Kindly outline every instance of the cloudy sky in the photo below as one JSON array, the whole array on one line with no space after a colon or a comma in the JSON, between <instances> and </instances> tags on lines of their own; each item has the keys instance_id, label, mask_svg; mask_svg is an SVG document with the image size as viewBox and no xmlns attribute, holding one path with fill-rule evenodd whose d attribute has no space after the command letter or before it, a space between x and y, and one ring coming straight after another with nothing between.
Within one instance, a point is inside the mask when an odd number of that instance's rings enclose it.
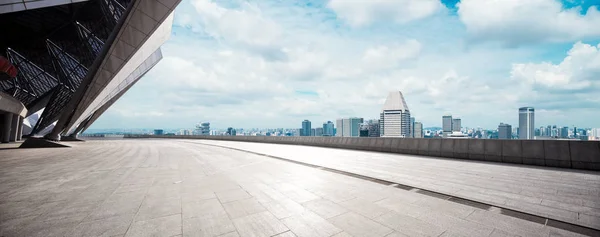
<instances>
[{"instance_id":1,"label":"cloudy sky","mask_svg":"<svg viewBox=\"0 0 600 237\"><path fill-rule=\"evenodd\" d=\"M301 120L308 119L315 124L350 116L377 118L387 94L394 90L402 91L413 116L427 127L441 125L441 117L445 114L461 117L463 126L494 128L501 122L517 125L518 107L533 106L536 110L536 126L555 124L561 126L600 127L600 0L362 0L269 0L243 1L183 0L176 10L171 39L162 46L164 59L105 113L91 128L190 128L200 121L209 121L214 128L239 127L301 127Z\"/></svg>"}]
</instances>

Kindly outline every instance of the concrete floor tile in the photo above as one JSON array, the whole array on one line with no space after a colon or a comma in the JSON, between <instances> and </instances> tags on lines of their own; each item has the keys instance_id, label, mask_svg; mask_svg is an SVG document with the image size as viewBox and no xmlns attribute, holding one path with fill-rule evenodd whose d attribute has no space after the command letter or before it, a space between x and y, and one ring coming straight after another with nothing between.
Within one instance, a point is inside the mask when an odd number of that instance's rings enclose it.
<instances>
[{"instance_id":1,"label":"concrete floor tile","mask_svg":"<svg viewBox=\"0 0 600 237\"><path fill-rule=\"evenodd\" d=\"M243 237L247 236L262 237L268 237L288 231L289 229L283 224L274 216L268 212L260 212L243 217L235 219L233 219L234 224L239 234Z\"/></svg>"},{"instance_id":2,"label":"concrete floor tile","mask_svg":"<svg viewBox=\"0 0 600 237\"><path fill-rule=\"evenodd\" d=\"M121 216L99 220L81 223L75 227L72 231L67 234L67 236L79 236L83 237L92 236L105 236L107 237L121 235L121 236L125 235L129 227L132 223L133 219L133 215L128 216Z\"/></svg>"},{"instance_id":3,"label":"concrete floor tile","mask_svg":"<svg viewBox=\"0 0 600 237\"><path fill-rule=\"evenodd\" d=\"M384 214L389 212L390 209L385 208L367 200L360 198L356 198L348 201L343 202L338 204L344 207L351 211L355 212L364 216L370 219L373 219Z\"/></svg>"},{"instance_id":4,"label":"concrete floor tile","mask_svg":"<svg viewBox=\"0 0 600 237\"><path fill-rule=\"evenodd\" d=\"M224 208L232 219L238 218L252 214L261 212L266 211L266 208L262 205L254 198L239 200L223 204Z\"/></svg>"},{"instance_id":5,"label":"concrete floor tile","mask_svg":"<svg viewBox=\"0 0 600 237\"><path fill-rule=\"evenodd\" d=\"M342 232L342 230L336 227L326 220L316 214L309 211L303 212L284 219L282 221L296 236L301 237L320 237L318 236L328 237L338 233Z\"/></svg>"},{"instance_id":6,"label":"concrete floor tile","mask_svg":"<svg viewBox=\"0 0 600 237\"><path fill-rule=\"evenodd\" d=\"M390 212L374 219L375 221L393 229L403 234L411 236L439 236L446 230L438 226L418 219L413 217L394 212Z\"/></svg>"},{"instance_id":7,"label":"concrete floor tile","mask_svg":"<svg viewBox=\"0 0 600 237\"><path fill-rule=\"evenodd\" d=\"M216 195L220 201L224 204L230 202L249 198L252 197L249 193L244 190L240 188L238 189L229 190L225 191L217 192Z\"/></svg>"},{"instance_id":8,"label":"concrete floor tile","mask_svg":"<svg viewBox=\"0 0 600 237\"><path fill-rule=\"evenodd\" d=\"M348 234L349 233L342 231L344 232L341 232L332 236L333 237L352 237L352 235Z\"/></svg>"},{"instance_id":9,"label":"concrete floor tile","mask_svg":"<svg viewBox=\"0 0 600 237\"><path fill-rule=\"evenodd\" d=\"M84 221L88 221L99 220L114 217L121 216L125 216L137 213L140 207L142 200L133 200L131 201L108 202L103 204L92 212L89 216L86 217Z\"/></svg>"},{"instance_id":10,"label":"concrete floor tile","mask_svg":"<svg viewBox=\"0 0 600 237\"><path fill-rule=\"evenodd\" d=\"M498 214L487 211L475 210L472 214L467 217L466 220L474 222L506 232L514 235L527 236L549 236L549 231L543 229L543 225L532 222L526 221L512 217Z\"/></svg>"},{"instance_id":11,"label":"concrete floor tile","mask_svg":"<svg viewBox=\"0 0 600 237\"><path fill-rule=\"evenodd\" d=\"M182 202L182 206L183 216L184 219L196 217L211 214L220 213L224 213L226 216L226 212L221 204L218 199L209 199L196 202Z\"/></svg>"},{"instance_id":12,"label":"concrete floor tile","mask_svg":"<svg viewBox=\"0 0 600 237\"><path fill-rule=\"evenodd\" d=\"M214 215L202 216L197 218L185 219L183 221L183 236L218 236L223 235L234 232L237 234L235 227L230 219L226 215Z\"/></svg>"},{"instance_id":13,"label":"concrete floor tile","mask_svg":"<svg viewBox=\"0 0 600 237\"><path fill-rule=\"evenodd\" d=\"M600 173L514 165L500 165L488 163L313 147L201 140L155 139L90 140L67 149L20 149L0 150L0 235L17 236L58 235L93 235L107 228L122 229L126 222L116 220L137 217L151 221L176 212L177 202L158 202L143 209L142 200L181 199L181 219L188 220L189 235L219 235L237 232L233 221L219 200L230 194L233 203L246 194L235 195L238 190L244 190L267 210L262 212L271 217L273 221L256 218L257 213L236 219L240 227L246 228L248 233L294 234L277 219L288 218L308 210L325 219L339 229L347 230L336 235L351 234L352 230L374 221L362 215L373 217L380 213L369 209L372 204L447 229L442 235L484 236L493 228L511 235L532 236L579 236L572 231L582 231L568 226L545 226L524 220L479 209L469 214L471 207L432 198L425 194L409 191L362 179L245 152L211 146L202 143L219 144L358 174L501 206L510 205L518 210L550 216L576 224L591 226L598 222L596 213L599 208ZM342 212L338 208L343 201L357 211ZM530 206L530 201L540 201L539 206ZM363 202L349 205L355 197ZM353 232L357 236L363 236L360 229ZM389 235L404 233L390 230ZM244 206L229 210L245 210ZM279 222L282 228L263 226L277 226ZM350 213L359 216L351 219Z\"/></svg>"},{"instance_id":14,"label":"concrete floor tile","mask_svg":"<svg viewBox=\"0 0 600 237\"><path fill-rule=\"evenodd\" d=\"M345 208L338 204L326 199L317 199L315 200L314 200L303 203L303 206L322 217L326 219L348 212L348 209Z\"/></svg>"},{"instance_id":15,"label":"concrete floor tile","mask_svg":"<svg viewBox=\"0 0 600 237\"><path fill-rule=\"evenodd\" d=\"M332 224L346 232L354 236L375 237L380 236L384 236L390 234L393 230L358 214L351 212L339 215L330 219L328 219Z\"/></svg>"},{"instance_id":16,"label":"concrete floor tile","mask_svg":"<svg viewBox=\"0 0 600 237\"><path fill-rule=\"evenodd\" d=\"M146 220L177 214L181 214L181 200L178 198L157 198L149 196L143 202L139 209L135 218L136 221Z\"/></svg>"},{"instance_id":17,"label":"concrete floor tile","mask_svg":"<svg viewBox=\"0 0 600 237\"><path fill-rule=\"evenodd\" d=\"M180 214L169 216L148 220L134 222L129 229L126 234L127 237L140 236L171 236L178 235L182 234L182 219Z\"/></svg>"},{"instance_id":18,"label":"concrete floor tile","mask_svg":"<svg viewBox=\"0 0 600 237\"><path fill-rule=\"evenodd\" d=\"M282 219L302 212L306 209L301 205L295 202L290 199L281 199L281 200L262 203L263 206L274 215L279 219Z\"/></svg>"},{"instance_id":19,"label":"concrete floor tile","mask_svg":"<svg viewBox=\"0 0 600 237\"><path fill-rule=\"evenodd\" d=\"M279 234L278 234L272 237L297 237L297 235L296 235L291 231L286 231L286 232Z\"/></svg>"}]
</instances>

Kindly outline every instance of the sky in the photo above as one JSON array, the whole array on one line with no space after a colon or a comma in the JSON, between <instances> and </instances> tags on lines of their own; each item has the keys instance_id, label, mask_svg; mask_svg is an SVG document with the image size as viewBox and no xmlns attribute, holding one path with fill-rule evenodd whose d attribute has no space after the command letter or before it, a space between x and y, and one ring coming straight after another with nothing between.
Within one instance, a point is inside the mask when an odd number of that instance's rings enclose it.
<instances>
[{"instance_id":1,"label":"sky","mask_svg":"<svg viewBox=\"0 0 600 237\"><path fill-rule=\"evenodd\" d=\"M443 114L461 118L464 127L496 128L500 122L518 125L518 107L530 106L536 109L535 126L549 125L587 127L600 127L600 0L367 0L272 0L242 1L183 0L176 9L171 37L162 47L163 59L89 128L191 128L200 122L209 121L213 128L299 128L303 119L312 120L313 126L344 117L378 118L386 97L390 91L402 91L412 116L426 127L441 126Z\"/></svg>"}]
</instances>

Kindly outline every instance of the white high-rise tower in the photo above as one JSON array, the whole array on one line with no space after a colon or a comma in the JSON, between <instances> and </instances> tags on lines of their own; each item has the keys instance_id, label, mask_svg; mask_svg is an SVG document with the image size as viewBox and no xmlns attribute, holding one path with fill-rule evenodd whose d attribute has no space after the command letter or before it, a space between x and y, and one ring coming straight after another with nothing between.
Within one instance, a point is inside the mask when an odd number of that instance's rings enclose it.
<instances>
[{"instance_id":1,"label":"white high-rise tower","mask_svg":"<svg viewBox=\"0 0 600 237\"><path fill-rule=\"evenodd\" d=\"M405 100L401 92L399 91L393 91L395 92L390 92L386 100L380 115L380 135L383 137L410 137L411 133L411 118L409 110Z\"/></svg>"}]
</instances>

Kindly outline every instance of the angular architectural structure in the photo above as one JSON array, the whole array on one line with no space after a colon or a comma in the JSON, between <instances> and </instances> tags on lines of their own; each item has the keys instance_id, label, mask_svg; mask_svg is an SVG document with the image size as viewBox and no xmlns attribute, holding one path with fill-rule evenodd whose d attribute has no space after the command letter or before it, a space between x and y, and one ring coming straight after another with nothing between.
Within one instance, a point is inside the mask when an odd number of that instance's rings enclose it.
<instances>
[{"instance_id":1,"label":"angular architectural structure","mask_svg":"<svg viewBox=\"0 0 600 237\"><path fill-rule=\"evenodd\" d=\"M9 96L21 102L27 110L26 118L43 110L25 135L43 135L52 140L59 140L61 136L75 136L86 129L147 72L162 59L160 47L170 36L174 9L181 0L115 0L63 1L41 0L39 1L20 1L0 7L0 21L5 27L0 40L0 55L8 59L17 70L16 77L0 81L0 90Z\"/></svg>"},{"instance_id":2,"label":"angular architectural structure","mask_svg":"<svg viewBox=\"0 0 600 237\"><path fill-rule=\"evenodd\" d=\"M410 112L406 103L405 99L400 91L393 91L395 92L390 92L387 98L380 114L380 137L411 137L411 119Z\"/></svg>"}]
</instances>

